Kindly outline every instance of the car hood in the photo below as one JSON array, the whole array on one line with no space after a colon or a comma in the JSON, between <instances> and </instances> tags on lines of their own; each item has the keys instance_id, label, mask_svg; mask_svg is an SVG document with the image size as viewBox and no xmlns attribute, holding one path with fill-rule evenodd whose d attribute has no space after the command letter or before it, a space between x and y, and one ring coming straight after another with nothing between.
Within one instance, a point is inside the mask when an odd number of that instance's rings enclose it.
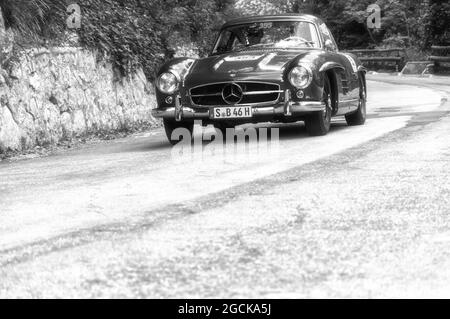
<instances>
[{"instance_id":1,"label":"car hood","mask_svg":"<svg viewBox=\"0 0 450 319\"><path fill-rule=\"evenodd\" d=\"M249 51L237 52L209 57L197 60L193 65L191 69L187 80L196 84L200 82L222 81L231 80L236 80L249 77L258 79L258 76L265 78L281 79L284 68L294 59L311 51L307 50L301 51L297 50L293 51L284 50L282 51Z\"/></svg>"}]
</instances>

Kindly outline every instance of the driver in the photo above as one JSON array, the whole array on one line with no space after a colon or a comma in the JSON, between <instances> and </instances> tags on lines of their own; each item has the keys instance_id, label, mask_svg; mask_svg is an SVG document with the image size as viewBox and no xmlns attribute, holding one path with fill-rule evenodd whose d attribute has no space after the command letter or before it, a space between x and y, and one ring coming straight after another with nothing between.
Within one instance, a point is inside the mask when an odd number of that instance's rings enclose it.
<instances>
[{"instance_id":1,"label":"driver","mask_svg":"<svg viewBox=\"0 0 450 319\"><path fill-rule=\"evenodd\" d=\"M264 32L262 28L256 27L251 27L253 28L249 28L247 35L247 41L246 45L249 46L260 44L262 39L264 36Z\"/></svg>"}]
</instances>

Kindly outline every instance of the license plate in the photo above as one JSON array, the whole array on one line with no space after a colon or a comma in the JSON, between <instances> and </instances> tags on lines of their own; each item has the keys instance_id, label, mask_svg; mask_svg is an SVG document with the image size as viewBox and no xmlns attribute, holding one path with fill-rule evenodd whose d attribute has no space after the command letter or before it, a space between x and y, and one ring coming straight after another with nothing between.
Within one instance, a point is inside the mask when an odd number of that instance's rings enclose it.
<instances>
[{"instance_id":1,"label":"license plate","mask_svg":"<svg viewBox=\"0 0 450 319\"><path fill-rule=\"evenodd\" d=\"M252 116L252 107L222 107L218 108L214 108L213 111L212 117L215 119L226 119L247 118L251 118Z\"/></svg>"}]
</instances>

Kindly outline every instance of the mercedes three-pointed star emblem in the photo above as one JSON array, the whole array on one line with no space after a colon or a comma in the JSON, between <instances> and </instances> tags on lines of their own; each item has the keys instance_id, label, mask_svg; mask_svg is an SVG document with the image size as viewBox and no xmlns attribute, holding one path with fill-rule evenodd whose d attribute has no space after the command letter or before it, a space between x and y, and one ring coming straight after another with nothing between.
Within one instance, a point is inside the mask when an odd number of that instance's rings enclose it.
<instances>
[{"instance_id":1,"label":"mercedes three-pointed star emblem","mask_svg":"<svg viewBox=\"0 0 450 319\"><path fill-rule=\"evenodd\" d=\"M228 104L237 104L241 102L244 96L243 91L243 89L239 85L235 83L230 83L232 84L228 84L223 88L222 93L223 100Z\"/></svg>"}]
</instances>

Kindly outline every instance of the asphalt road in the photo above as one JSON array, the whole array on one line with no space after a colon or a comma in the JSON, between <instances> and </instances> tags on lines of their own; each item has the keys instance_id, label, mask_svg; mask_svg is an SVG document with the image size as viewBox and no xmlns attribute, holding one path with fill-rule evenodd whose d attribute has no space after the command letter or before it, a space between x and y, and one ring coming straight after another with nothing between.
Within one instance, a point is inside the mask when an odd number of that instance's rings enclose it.
<instances>
[{"instance_id":1,"label":"asphalt road","mask_svg":"<svg viewBox=\"0 0 450 319\"><path fill-rule=\"evenodd\" d=\"M0 298L123 298L212 298L421 297L450 297L450 111L448 79L420 80L378 76L369 81L369 121L364 127L347 127L342 119L334 121L331 133L327 137L309 138L303 125L271 126L280 128L280 141L269 146L253 143L244 147L214 149L206 145L180 158L167 143L161 130L108 142L94 143L48 157L0 163Z\"/></svg>"}]
</instances>

